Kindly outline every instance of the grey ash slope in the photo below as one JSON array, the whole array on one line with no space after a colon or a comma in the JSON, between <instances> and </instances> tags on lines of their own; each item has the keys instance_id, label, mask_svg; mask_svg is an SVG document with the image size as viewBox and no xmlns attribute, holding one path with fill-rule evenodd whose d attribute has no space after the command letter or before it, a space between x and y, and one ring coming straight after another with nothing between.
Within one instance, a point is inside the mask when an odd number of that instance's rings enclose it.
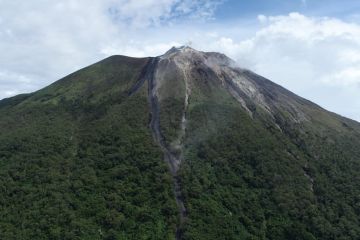
<instances>
[{"instance_id":1,"label":"grey ash slope","mask_svg":"<svg viewBox=\"0 0 360 240\"><path fill-rule=\"evenodd\" d=\"M354 226L359 223L359 217L352 205L355 195L342 202L350 194L349 189L359 193L358 182L351 182L359 169L360 157L358 149L360 128L358 123L329 112L315 104L250 71L237 67L235 62L222 54L200 52L188 47L172 48L158 59L157 69L154 74L155 88L153 92L157 97L159 103L160 125L164 145L169 153L173 155L172 170L180 178L181 194L188 214L183 216L184 239L244 239L248 238L271 239L320 239L353 239L359 232L346 233L335 226L342 217L341 212L343 207L353 207L348 226ZM246 213L247 204L259 207L261 213ZM337 203L329 207L327 198L336 193L339 199L330 199ZM339 211L333 220L328 211ZM248 192L251 198L244 197L239 191ZM221 185L228 181L241 186ZM328 185L332 186L330 190L323 192ZM346 184L347 190L340 189ZM213 201L212 206L206 204ZM249 198L255 202L249 203ZM218 217L220 211L223 215Z\"/></svg>"},{"instance_id":2,"label":"grey ash slope","mask_svg":"<svg viewBox=\"0 0 360 240\"><path fill-rule=\"evenodd\" d=\"M185 98L184 103L186 109L193 87L196 87L194 82L203 78L207 78L203 81L212 81L232 95L251 116L257 115L262 117L269 118L276 123L284 118L292 124L320 123L325 126L340 130L342 125L350 125L359 131L359 124L353 121L332 113L307 100L300 97L280 86L248 70L238 67L234 61L222 54L213 52L208 53L197 51L189 47L173 48L160 57L158 68L156 72L156 78L158 82L157 90L160 100L167 97L168 95ZM181 83L174 82L179 78Z\"/></svg>"},{"instance_id":3,"label":"grey ash slope","mask_svg":"<svg viewBox=\"0 0 360 240\"><path fill-rule=\"evenodd\" d=\"M121 56L114 56L77 72L38 92L0 101L0 178L2 185L0 228L0 238L9 239L263 239L357 239L360 234L360 207L358 203L360 194L360 124L325 110L313 103L250 71L238 67L234 61L219 53L197 51L189 47L173 48L160 57L138 59ZM26 219L21 224L17 219Z\"/></svg>"}]
</instances>

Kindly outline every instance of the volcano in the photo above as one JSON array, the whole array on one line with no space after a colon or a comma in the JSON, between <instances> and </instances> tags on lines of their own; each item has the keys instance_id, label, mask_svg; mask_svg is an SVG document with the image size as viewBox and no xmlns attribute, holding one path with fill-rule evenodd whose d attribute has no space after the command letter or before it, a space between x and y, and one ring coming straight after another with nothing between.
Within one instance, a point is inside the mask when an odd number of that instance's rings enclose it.
<instances>
[{"instance_id":1,"label":"volcano","mask_svg":"<svg viewBox=\"0 0 360 240\"><path fill-rule=\"evenodd\" d=\"M261 239L265 240L294 239L358 239L360 235L360 123L332 113L241 66L223 54L214 52L203 52L185 46L174 47L159 57L135 58L123 56L113 56L78 71L34 93L20 95L0 101L0 239L222 239Z\"/></svg>"}]
</instances>

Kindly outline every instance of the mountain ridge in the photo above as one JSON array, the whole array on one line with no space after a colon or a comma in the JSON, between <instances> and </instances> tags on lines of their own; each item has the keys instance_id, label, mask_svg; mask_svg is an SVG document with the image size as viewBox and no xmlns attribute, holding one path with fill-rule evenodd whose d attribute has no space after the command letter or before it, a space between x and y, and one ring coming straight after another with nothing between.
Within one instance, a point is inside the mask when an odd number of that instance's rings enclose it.
<instances>
[{"instance_id":1,"label":"mountain ridge","mask_svg":"<svg viewBox=\"0 0 360 240\"><path fill-rule=\"evenodd\" d=\"M108 61L116 58L120 60L120 59L143 60L154 58L160 58L169 53L179 52L180 50L187 49L192 49L192 51L201 52L194 49L188 46L184 45L185 46L175 47L175 46L170 49L162 55L157 56L153 57L132 57L124 55L113 55L106 58L74 72L64 77L59 80L52 83L49 86L58 82L65 78L67 78L78 72L100 63L104 61ZM218 54L224 56L230 60L234 66L238 68L242 71L247 73L261 78L266 81L269 81L271 84L281 88L287 92L292 94L296 97L304 101L315 105L322 110L324 110L339 117L353 121L358 123L358 121L342 115L336 112L330 111L319 105L307 99L300 97L299 95L292 92L278 84L268 79L263 77L248 69L238 67L238 64L233 60L227 57L224 54L215 52L207 52L205 53ZM28 96L32 95L41 90L48 87L48 86L31 93L25 93L10 97L7 97L0 100L4 106L4 103L14 98L20 98L19 101Z\"/></svg>"}]
</instances>

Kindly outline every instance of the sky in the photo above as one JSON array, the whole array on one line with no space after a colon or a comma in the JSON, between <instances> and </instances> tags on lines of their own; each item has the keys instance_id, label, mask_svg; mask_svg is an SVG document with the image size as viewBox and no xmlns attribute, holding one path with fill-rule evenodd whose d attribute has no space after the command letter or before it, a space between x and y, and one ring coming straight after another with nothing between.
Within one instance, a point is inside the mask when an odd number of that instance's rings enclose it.
<instances>
[{"instance_id":1,"label":"sky","mask_svg":"<svg viewBox=\"0 0 360 240\"><path fill-rule=\"evenodd\" d=\"M329 110L350 118L360 121L360 0L169 0L61 0L0 0L0 99L38 90L75 71L109 56L117 54L138 57L161 55L173 46L190 45L197 50L222 52L237 61L240 67L249 69L273 81Z\"/></svg>"}]
</instances>

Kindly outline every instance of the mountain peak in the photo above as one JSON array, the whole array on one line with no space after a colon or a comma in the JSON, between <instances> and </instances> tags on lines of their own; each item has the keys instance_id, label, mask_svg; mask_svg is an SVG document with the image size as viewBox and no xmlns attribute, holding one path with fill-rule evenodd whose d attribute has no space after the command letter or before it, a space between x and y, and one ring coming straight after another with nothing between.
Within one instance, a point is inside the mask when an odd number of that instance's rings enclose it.
<instances>
[{"instance_id":1,"label":"mountain peak","mask_svg":"<svg viewBox=\"0 0 360 240\"><path fill-rule=\"evenodd\" d=\"M160 60L167 60L174 59L177 63L190 64L197 64L202 63L212 68L217 68L221 66L238 67L237 63L233 60L224 54L216 52L205 52L197 50L189 46L185 45L184 46L176 47L175 46L170 49L164 54L160 56Z\"/></svg>"},{"instance_id":2,"label":"mountain peak","mask_svg":"<svg viewBox=\"0 0 360 240\"><path fill-rule=\"evenodd\" d=\"M221 53L215 52L205 52L196 50L188 46L183 46L172 48L163 55L159 57L159 61L157 65L156 78L158 83L158 87L167 89L159 95L160 99L168 94L175 85L172 79L166 76L171 76L178 75L180 79L184 79L187 91L186 95L191 95L193 86L197 84L193 81L199 81L200 79L208 84L215 84L217 87L226 89L234 98L236 98L246 111L253 116L253 108L256 106L262 109L273 117L274 109L271 99L261 85L246 74L250 72L240 68L234 60ZM299 115L294 118L299 119ZM171 83L166 83L170 81Z\"/></svg>"},{"instance_id":3,"label":"mountain peak","mask_svg":"<svg viewBox=\"0 0 360 240\"><path fill-rule=\"evenodd\" d=\"M177 57L188 58L188 59L196 57L202 57L204 54L204 52L199 51L190 47L191 46L183 45L185 46L175 47L175 46L170 49L164 54L159 57L162 59L168 59L172 58L176 56Z\"/></svg>"},{"instance_id":4,"label":"mountain peak","mask_svg":"<svg viewBox=\"0 0 360 240\"><path fill-rule=\"evenodd\" d=\"M196 50L187 45L182 45L184 46L176 47L174 46L165 53L164 55L166 55L182 52L182 53L187 52L200 52Z\"/></svg>"}]
</instances>

